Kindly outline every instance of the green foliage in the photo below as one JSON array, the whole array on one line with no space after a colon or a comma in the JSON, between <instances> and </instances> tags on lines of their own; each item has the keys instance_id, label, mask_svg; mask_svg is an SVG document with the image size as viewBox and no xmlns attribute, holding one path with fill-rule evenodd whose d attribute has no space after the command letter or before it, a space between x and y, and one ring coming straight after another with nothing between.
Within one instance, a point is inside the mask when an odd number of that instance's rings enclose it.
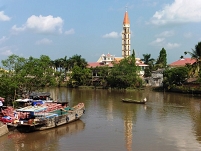
<instances>
[{"instance_id":1,"label":"green foliage","mask_svg":"<svg viewBox=\"0 0 201 151\"><path fill-rule=\"evenodd\" d=\"M186 54L184 55L188 54L192 57L191 58L196 60L196 62L192 65L190 74L195 77L199 77L199 73L201 66L201 42L197 42L199 43L196 45L195 44L195 49L192 49L192 52L187 51L183 53Z\"/></svg>"},{"instance_id":2,"label":"green foliage","mask_svg":"<svg viewBox=\"0 0 201 151\"><path fill-rule=\"evenodd\" d=\"M186 67L180 67L176 68L166 69L163 74L163 84L164 88L169 89L173 88L175 85L178 86L182 85L184 81L188 78L188 68Z\"/></svg>"},{"instance_id":3,"label":"green foliage","mask_svg":"<svg viewBox=\"0 0 201 151\"><path fill-rule=\"evenodd\" d=\"M135 88L136 87L141 86L141 82L139 82L140 80L137 73L138 70L135 64L135 55L132 55L132 56L125 58L118 63L114 64L114 66L111 70L107 78L108 83L112 88L116 88L125 89L129 87Z\"/></svg>"},{"instance_id":4,"label":"green foliage","mask_svg":"<svg viewBox=\"0 0 201 151\"><path fill-rule=\"evenodd\" d=\"M158 58L156 62L155 67L157 69L162 68L166 68L167 66L167 56L166 51L163 47L162 50L161 50Z\"/></svg>"},{"instance_id":5,"label":"green foliage","mask_svg":"<svg viewBox=\"0 0 201 151\"><path fill-rule=\"evenodd\" d=\"M151 58L151 54L143 54L143 56L144 58L140 60L144 61L145 64L149 65L149 66L145 68L144 73L145 71L144 77L150 77L151 75L152 69L153 71L155 59Z\"/></svg>"},{"instance_id":6,"label":"green foliage","mask_svg":"<svg viewBox=\"0 0 201 151\"><path fill-rule=\"evenodd\" d=\"M2 60L2 64L4 69L7 69L7 72L2 73L0 79L1 83L0 84L0 95L4 96L11 102L20 96L25 92L30 92L37 89L38 90L43 88L48 85L51 86L51 85L55 85L55 82L54 71L52 67L50 58L47 56L43 55L38 59L31 57L27 59L14 55L10 55L7 60Z\"/></svg>"},{"instance_id":7,"label":"green foliage","mask_svg":"<svg viewBox=\"0 0 201 151\"><path fill-rule=\"evenodd\" d=\"M70 67L73 68L74 66L78 66L83 69L86 68L86 67L88 64L85 59L80 56L82 55L76 55L72 56L69 60Z\"/></svg>"},{"instance_id":8,"label":"green foliage","mask_svg":"<svg viewBox=\"0 0 201 151\"><path fill-rule=\"evenodd\" d=\"M71 78L70 81L71 81L70 84L74 83L75 81L77 86L83 85L85 85L89 84L89 79L91 75L91 70L87 68L82 69L82 67L80 67L76 65L75 65L72 70Z\"/></svg>"},{"instance_id":9,"label":"green foliage","mask_svg":"<svg viewBox=\"0 0 201 151\"><path fill-rule=\"evenodd\" d=\"M144 69L144 77L151 77L151 72L152 70L148 67Z\"/></svg>"},{"instance_id":10,"label":"green foliage","mask_svg":"<svg viewBox=\"0 0 201 151\"><path fill-rule=\"evenodd\" d=\"M71 85L72 83L76 83L75 85L77 86L81 84L78 81L74 82L77 78L75 75L79 73L74 74L73 77L74 78L76 78L74 79L72 79L72 75L70 74L74 67L77 66L81 68L82 69L86 69L87 65L88 65L85 59L80 56L82 55L75 55L70 58L68 60L66 55L64 58L57 59L54 61L53 62L54 67L55 65L56 70L59 70L59 74L57 71L57 81L59 85L59 87L64 80L65 82L65 80L70 78L70 82L69 80L68 85ZM76 71L78 70L75 70L76 68L74 70Z\"/></svg>"}]
</instances>

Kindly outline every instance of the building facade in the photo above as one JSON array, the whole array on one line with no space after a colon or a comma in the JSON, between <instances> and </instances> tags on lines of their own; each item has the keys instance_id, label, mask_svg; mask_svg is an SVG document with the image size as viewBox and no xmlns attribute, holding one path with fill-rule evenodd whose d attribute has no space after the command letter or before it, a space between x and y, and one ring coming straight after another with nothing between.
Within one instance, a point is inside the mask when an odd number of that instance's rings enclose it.
<instances>
[{"instance_id":1,"label":"building facade","mask_svg":"<svg viewBox=\"0 0 201 151\"><path fill-rule=\"evenodd\" d=\"M130 43L131 45L130 40L131 37L130 34L131 36L130 31L130 23L128 15L128 13L126 10L124 17L123 24L122 39L122 57L126 57L130 56L130 49L131 51Z\"/></svg>"}]
</instances>

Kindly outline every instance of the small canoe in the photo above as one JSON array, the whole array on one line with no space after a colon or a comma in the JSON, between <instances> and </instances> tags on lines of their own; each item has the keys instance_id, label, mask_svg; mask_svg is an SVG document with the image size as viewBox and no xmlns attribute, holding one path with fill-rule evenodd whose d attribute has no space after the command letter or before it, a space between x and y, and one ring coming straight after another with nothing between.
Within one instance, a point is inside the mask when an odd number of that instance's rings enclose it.
<instances>
[{"instance_id":1,"label":"small canoe","mask_svg":"<svg viewBox=\"0 0 201 151\"><path fill-rule=\"evenodd\" d=\"M145 97L142 101L136 100L126 98L121 100L126 103L132 103L141 104L145 104L147 100Z\"/></svg>"}]
</instances>

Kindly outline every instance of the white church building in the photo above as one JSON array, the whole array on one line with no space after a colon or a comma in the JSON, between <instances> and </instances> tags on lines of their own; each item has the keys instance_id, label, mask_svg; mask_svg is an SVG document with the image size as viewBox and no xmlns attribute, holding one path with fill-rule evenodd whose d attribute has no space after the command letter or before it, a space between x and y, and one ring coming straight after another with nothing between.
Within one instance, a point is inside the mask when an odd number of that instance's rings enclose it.
<instances>
[{"instance_id":1,"label":"white church building","mask_svg":"<svg viewBox=\"0 0 201 151\"><path fill-rule=\"evenodd\" d=\"M118 62L124 58L130 56L131 48L131 38L130 27L130 23L128 15L128 13L126 10L123 21L122 39L122 56L120 57L115 57L115 55L112 55L108 53L106 54L102 54L97 61L98 62L94 62L88 63L88 67L90 68L94 68L100 66L104 66L106 65L110 67L114 67L113 66L112 62ZM144 69L149 65L144 64L144 62L139 59L141 58L136 58L136 65L140 67L140 76L143 76L144 74Z\"/></svg>"}]
</instances>

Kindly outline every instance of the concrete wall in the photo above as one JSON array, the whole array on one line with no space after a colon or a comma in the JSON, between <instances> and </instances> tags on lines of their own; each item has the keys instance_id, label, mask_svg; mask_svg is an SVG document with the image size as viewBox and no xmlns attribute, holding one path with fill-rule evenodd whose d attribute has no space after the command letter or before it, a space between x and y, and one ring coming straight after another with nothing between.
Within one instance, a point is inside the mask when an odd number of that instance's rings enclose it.
<instances>
[{"instance_id":1,"label":"concrete wall","mask_svg":"<svg viewBox=\"0 0 201 151\"><path fill-rule=\"evenodd\" d=\"M6 134L7 132L8 134L8 130L7 125L4 124L0 122L0 136L2 136Z\"/></svg>"}]
</instances>

